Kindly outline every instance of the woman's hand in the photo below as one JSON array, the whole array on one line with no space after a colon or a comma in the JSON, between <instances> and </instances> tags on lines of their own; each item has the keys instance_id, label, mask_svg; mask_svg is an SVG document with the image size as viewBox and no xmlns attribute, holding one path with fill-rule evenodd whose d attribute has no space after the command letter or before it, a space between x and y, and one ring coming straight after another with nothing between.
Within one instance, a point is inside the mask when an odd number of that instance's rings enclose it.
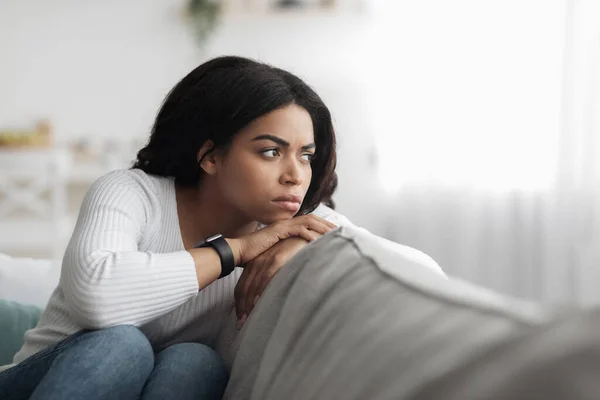
<instances>
[{"instance_id":1,"label":"woman's hand","mask_svg":"<svg viewBox=\"0 0 600 400\"><path fill-rule=\"evenodd\" d=\"M301 249L310 242L301 237L291 237L281 241L249 262L244 266L244 270L235 288L235 295L236 313L241 325L245 322L246 317L250 313L259 297L273 277L286 262L290 259Z\"/></svg>"},{"instance_id":2,"label":"woman's hand","mask_svg":"<svg viewBox=\"0 0 600 400\"><path fill-rule=\"evenodd\" d=\"M295 217L291 219L278 221L264 228L245 236L238 238L226 239L233 251L236 264L242 266L255 258L275 245L280 241L292 237L297 237L309 242L318 238L336 227L335 225L322 218L312 214Z\"/></svg>"}]
</instances>

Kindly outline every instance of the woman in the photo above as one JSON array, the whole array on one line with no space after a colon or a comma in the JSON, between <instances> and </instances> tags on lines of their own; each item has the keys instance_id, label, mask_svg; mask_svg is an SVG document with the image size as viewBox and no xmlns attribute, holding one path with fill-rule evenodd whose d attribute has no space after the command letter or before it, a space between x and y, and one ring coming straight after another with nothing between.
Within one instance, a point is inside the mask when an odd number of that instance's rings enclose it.
<instances>
[{"instance_id":1,"label":"woman","mask_svg":"<svg viewBox=\"0 0 600 400\"><path fill-rule=\"evenodd\" d=\"M229 375L218 355L211 348L234 303L241 326L270 279L284 263L309 242L328 232L345 219L326 207L337 185L335 139L330 113L317 94L300 79L286 71L239 57L220 57L197 67L174 87L159 110L148 145L139 151L133 169L110 172L94 183L84 199L78 220L64 257L61 278L37 327L26 333L24 347L15 355L15 365L0 374L0 399L138 399L196 399L221 398Z\"/></svg>"}]
</instances>

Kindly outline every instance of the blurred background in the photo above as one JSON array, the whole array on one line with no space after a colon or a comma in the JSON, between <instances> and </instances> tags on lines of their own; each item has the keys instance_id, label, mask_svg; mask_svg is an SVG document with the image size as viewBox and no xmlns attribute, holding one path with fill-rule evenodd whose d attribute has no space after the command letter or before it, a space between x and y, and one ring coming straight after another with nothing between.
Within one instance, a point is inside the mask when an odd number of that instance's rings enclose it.
<instances>
[{"instance_id":1,"label":"blurred background","mask_svg":"<svg viewBox=\"0 0 600 400\"><path fill-rule=\"evenodd\" d=\"M394 241L420 249L435 259L449 275L457 276L507 294L548 303L595 304L600 302L600 123L600 0L85 0L0 0L0 252L16 256L60 259L86 190L97 177L113 169L128 167L149 134L149 130L162 99L177 81L206 59L225 54L248 56L296 72L317 90L333 112L339 140L339 189L335 198L338 210L357 224Z\"/></svg>"}]
</instances>

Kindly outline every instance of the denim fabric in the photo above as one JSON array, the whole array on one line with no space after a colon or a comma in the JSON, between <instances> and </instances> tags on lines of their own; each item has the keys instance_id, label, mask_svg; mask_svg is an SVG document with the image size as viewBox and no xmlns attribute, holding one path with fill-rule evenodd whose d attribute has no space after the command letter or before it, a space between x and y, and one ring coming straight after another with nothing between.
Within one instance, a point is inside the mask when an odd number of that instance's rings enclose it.
<instances>
[{"instance_id":1,"label":"denim fabric","mask_svg":"<svg viewBox=\"0 0 600 400\"><path fill-rule=\"evenodd\" d=\"M83 399L87 400L104 399L142 399L146 400L175 398L180 399L221 399L227 383L228 373L224 364L215 352L205 345L194 343L184 343L171 346L155 355L147 338L136 327L124 325L97 331L86 331L75 334L54 346L39 352L14 367L0 373L0 400L41 399L47 400L60 399Z\"/></svg>"}]
</instances>

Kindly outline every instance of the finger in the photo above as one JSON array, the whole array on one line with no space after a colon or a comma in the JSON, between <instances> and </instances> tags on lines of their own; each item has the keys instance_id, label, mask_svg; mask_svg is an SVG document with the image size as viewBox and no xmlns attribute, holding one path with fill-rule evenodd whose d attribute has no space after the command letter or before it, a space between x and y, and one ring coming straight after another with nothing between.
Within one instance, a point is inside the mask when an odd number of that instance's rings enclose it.
<instances>
[{"instance_id":1,"label":"finger","mask_svg":"<svg viewBox=\"0 0 600 400\"><path fill-rule=\"evenodd\" d=\"M320 222L324 224L330 228L333 229L337 228L337 225L336 225L329 221L321 217L311 214L314 217Z\"/></svg>"},{"instance_id":2,"label":"finger","mask_svg":"<svg viewBox=\"0 0 600 400\"><path fill-rule=\"evenodd\" d=\"M324 221L316 218L312 218L307 220L307 222L305 226L310 229L321 234L324 234L328 232L333 229L327 221Z\"/></svg>"},{"instance_id":3,"label":"finger","mask_svg":"<svg viewBox=\"0 0 600 400\"><path fill-rule=\"evenodd\" d=\"M234 292L235 305L237 318L239 319L242 317L244 308L243 306L244 296L244 288L246 285L246 281L247 281L251 271L251 268L245 268L241 276L236 285Z\"/></svg>"},{"instance_id":4,"label":"finger","mask_svg":"<svg viewBox=\"0 0 600 400\"><path fill-rule=\"evenodd\" d=\"M242 328L247 318L247 314L244 314L239 320L237 326L238 330Z\"/></svg>"},{"instance_id":5,"label":"finger","mask_svg":"<svg viewBox=\"0 0 600 400\"><path fill-rule=\"evenodd\" d=\"M293 220L281 221L273 225L273 228L280 240L283 240L293 236L300 236L309 241L313 240L318 237L313 236L315 235L306 236L305 233L307 229L314 231L321 235L328 232L332 229L315 216L309 215L295 218L291 219Z\"/></svg>"},{"instance_id":6,"label":"finger","mask_svg":"<svg viewBox=\"0 0 600 400\"><path fill-rule=\"evenodd\" d=\"M305 227L300 227L297 232L296 236L300 236L301 237L309 242L311 242L323 236L319 233L309 229Z\"/></svg>"},{"instance_id":7,"label":"finger","mask_svg":"<svg viewBox=\"0 0 600 400\"><path fill-rule=\"evenodd\" d=\"M315 221L307 221L296 224L288 229L288 236L300 236L309 241L315 236L311 235L311 237L305 237L303 233L308 230L319 235L319 236L328 232L330 229L325 225Z\"/></svg>"},{"instance_id":8,"label":"finger","mask_svg":"<svg viewBox=\"0 0 600 400\"><path fill-rule=\"evenodd\" d=\"M249 313L253 311L253 309L258 301L262 295L264 291L273 278L275 274L279 271L279 268L271 268L264 273L259 281L259 284L257 288L256 295L253 300L252 305L249 311Z\"/></svg>"},{"instance_id":9,"label":"finger","mask_svg":"<svg viewBox=\"0 0 600 400\"><path fill-rule=\"evenodd\" d=\"M252 272L245 283L240 301L241 303L241 314L248 314L251 308L251 305L254 298L252 293L256 292L255 286L257 286L256 281L260 279L260 275L261 271L260 264L255 263Z\"/></svg>"},{"instance_id":10,"label":"finger","mask_svg":"<svg viewBox=\"0 0 600 400\"><path fill-rule=\"evenodd\" d=\"M248 286L247 292L245 294L244 301L244 305L246 313L249 314L253 307L256 297L258 293L258 289L262 280L262 277L265 272L263 268L256 268L260 269L260 273L258 273L254 276L252 280Z\"/></svg>"},{"instance_id":11,"label":"finger","mask_svg":"<svg viewBox=\"0 0 600 400\"><path fill-rule=\"evenodd\" d=\"M278 269L274 270L270 270L265 274L263 276L260 282L260 284L257 291L257 295L258 297L262 296L263 293L266 288L273 278L277 273L280 270Z\"/></svg>"},{"instance_id":12,"label":"finger","mask_svg":"<svg viewBox=\"0 0 600 400\"><path fill-rule=\"evenodd\" d=\"M245 304L245 298L248 288L252 281L257 269L255 264L256 263L252 262L247 264L236 286L234 293L236 308L236 314L239 320L247 310Z\"/></svg>"}]
</instances>

